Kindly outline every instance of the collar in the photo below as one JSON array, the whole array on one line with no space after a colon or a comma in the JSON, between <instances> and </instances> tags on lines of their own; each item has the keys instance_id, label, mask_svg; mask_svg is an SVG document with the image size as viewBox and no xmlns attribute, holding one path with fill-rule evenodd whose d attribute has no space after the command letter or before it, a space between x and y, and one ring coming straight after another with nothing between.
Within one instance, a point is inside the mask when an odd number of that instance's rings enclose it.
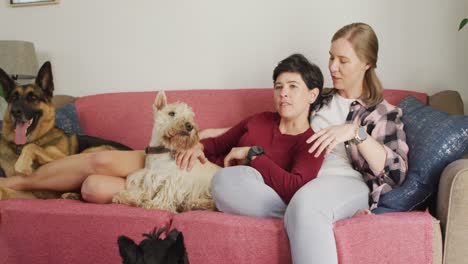
<instances>
[{"instance_id":1,"label":"collar","mask_svg":"<svg viewBox=\"0 0 468 264\"><path fill-rule=\"evenodd\" d=\"M334 88L324 88L324 91L322 96L324 99L324 103L325 105L329 103L332 99L335 94L338 93L338 90ZM361 105L367 109L370 107L363 101L364 97L365 96L362 96L354 100L357 102Z\"/></svg>"},{"instance_id":2,"label":"collar","mask_svg":"<svg viewBox=\"0 0 468 264\"><path fill-rule=\"evenodd\" d=\"M148 154L158 154L167 153L171 152L171 150L161 145L162 146L149 146L145 148L145 153Z\"/></svg>"}]
</instances>

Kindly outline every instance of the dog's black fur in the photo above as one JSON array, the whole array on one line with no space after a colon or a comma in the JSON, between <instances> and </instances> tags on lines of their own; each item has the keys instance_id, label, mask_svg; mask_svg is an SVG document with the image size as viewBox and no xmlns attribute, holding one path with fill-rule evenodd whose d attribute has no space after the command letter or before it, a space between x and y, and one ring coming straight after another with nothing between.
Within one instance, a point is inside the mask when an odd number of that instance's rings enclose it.
<instances>
[{"instance_id":1,"label":"dog's black fur","mask_svg":"<svg viewBox=\"0 0 468 264\"><path fill-rule=\"evenodd\" d=\"M142 240L139 245L136 245L134 241L125 236L120 236L118 239L119 252L124 264L188 264L189 262L187 257L183 234L175 229L171 230L165 239L160 239L160 235L166 231L166 228L159 229L155 228L150 234L143 234L146 239Z\"/></svg>"}]
</instances>

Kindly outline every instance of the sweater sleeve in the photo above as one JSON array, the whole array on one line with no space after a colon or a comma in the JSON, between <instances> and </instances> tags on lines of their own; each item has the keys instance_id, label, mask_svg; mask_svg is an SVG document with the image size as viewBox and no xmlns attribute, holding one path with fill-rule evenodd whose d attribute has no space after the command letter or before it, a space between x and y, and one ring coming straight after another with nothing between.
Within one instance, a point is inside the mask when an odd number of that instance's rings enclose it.
<instances>
[{"instance_id":1,"label":"sweater sleeve","mask_svg":"<svg viewBox=\"0 0 468 264\"><path fill-rule=\"evenodd\" d=\"M304 140L304 144L301 144L296 151L292 153L294 162L291 171L289 172L285 170L278 165L266 154L258 156L250 163L251 166L259 171L263 177L265 183L275 190L287 205L295 193L295 192L308 182L316 177L321 167L324 157L323 153L319 157L315 158L313 154L308 153L308 145Z\"/></svg>"},{"instance_id":2,"label":"sweater sleeve","mask_svg":"<svg viewBox=\"0 0 468 264\"><path fill-rule=\"evenodd\" d=\"M400 108L396 108L382 116L382 117L375 125L372 135L378 142L382 144L386 152L386 159L384 169L380 171L367 170L371 173L370 178L374 178L378 183L378 185L386 183L393 187L401 185L403 182L407 173L408 167L407 161L408 147L406 140L406 136L403 127L404 126L401 120L402 115L402 111Z\"/></svg>"},{"instance_id":3,"label":"sweater sleeve","mask_svg":"<svg viewBox=\"0 0 468 264\"><path fill-rule=\"evenodd\" d=\"M231 128L223 134L217 137L213 138L206 138L199 142L204 146L204 153L207 158L212 162L219 166L224 167L224 157L230 152L232 148L237 146L240 139L246 130L246 125L251 117L245 119L236 125Z\"/></svg>"}]
</instances>

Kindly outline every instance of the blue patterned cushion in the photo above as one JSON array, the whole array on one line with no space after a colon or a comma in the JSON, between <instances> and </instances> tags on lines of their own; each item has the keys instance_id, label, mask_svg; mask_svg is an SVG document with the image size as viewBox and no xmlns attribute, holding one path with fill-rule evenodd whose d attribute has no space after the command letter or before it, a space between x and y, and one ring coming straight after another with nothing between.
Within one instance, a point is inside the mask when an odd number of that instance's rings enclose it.
<instances>
[{"instance_id":1,"label":"blue patterned cushion","mask_svg":"<svg viewBox=\"0 0 468 264\"><path fill-rule=\"evenodd\" d=\"M383 195L379 201L379 207L372 212L379 213L401 211L408 211L425 207L429 198L437 191L440 176L444 168L450 163L460 158L464 155L468 153L468 116L458 115L451 115L437 110L421 102L413 96L406 96L398 106L404 111L402 118L409 148L409 168L407 178L401 187L396 188L390 192Z\"/></svg>"},{"instance_id":2,"label":"blue patterned cushion","mask_svg":"<svg viewBox=\"0 0 468 264\"><path fill-rule=\"evenodd\" d=\"M71 134L75 134L82 135L83 133L79 123L79 119L76 110L75 106L73 103L69 103L57 110L56 113L55 123L56 127L63 129L66 133Z\"/></svg>"},{"instance_id":3,"label":"blue patterned cushion","mask_svg":"<svg viewBox=\"0 0 468 264\"><path fill-rule=\"evenodd\" d=\"M83 132L80 126L78 116L76 110L76 109L73 103L69 103L56 111L56 115L55 122L56 127L63 129L66 133L71 134L78 134L82 136ZM1 134L2 121L1 119L0 122L0 132Z\"/></svg>"}]
</instances>

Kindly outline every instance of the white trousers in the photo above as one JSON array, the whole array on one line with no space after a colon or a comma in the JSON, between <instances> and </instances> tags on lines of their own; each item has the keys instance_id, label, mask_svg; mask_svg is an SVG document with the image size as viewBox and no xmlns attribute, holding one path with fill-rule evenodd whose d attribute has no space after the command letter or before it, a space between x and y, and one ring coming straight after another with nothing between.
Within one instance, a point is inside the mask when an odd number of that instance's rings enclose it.
<instances>
[{"instance_id":1,"label":"white trousers","mask_svg":"<svg viewBox=\"0 0 468 264\"><path fill-rule=\"evenodd\" d=\"M269 218L284 218L286 231L289 238L293 263L297 264L324 263L329 264L338 263L336 247L333 230L333 223L339 220L350 217L358 210L368 208L368 200L369 190L361 178L345 176L338 176L322 175L308 183L298 190L287 206L275 191L263 182L263 178L259 172L252 167L244 166L235 166L222 169L215 174L212 181L212 194L218 209L223 212L235 214Z\"/></svg>"}]
</instances>

